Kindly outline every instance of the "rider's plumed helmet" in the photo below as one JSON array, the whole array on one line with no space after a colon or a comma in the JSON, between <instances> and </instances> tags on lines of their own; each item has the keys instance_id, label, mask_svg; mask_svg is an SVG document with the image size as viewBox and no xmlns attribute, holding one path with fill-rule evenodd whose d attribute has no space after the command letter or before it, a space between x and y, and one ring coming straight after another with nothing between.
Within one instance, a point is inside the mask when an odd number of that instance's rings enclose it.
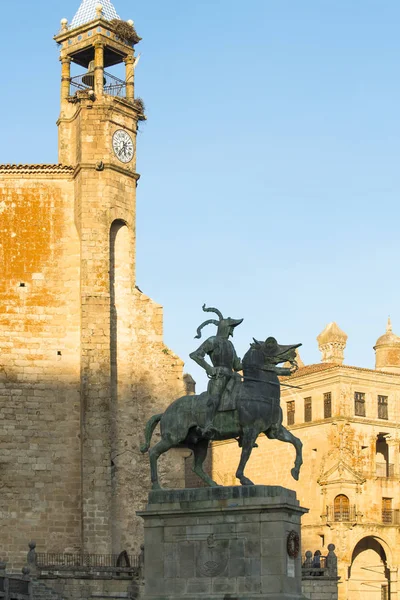
<instances>
[{"instance_id":1,"label":"rider's plumed helmet","mask_svg":"<svg viewBox=\"0 0 400 600\"><path fill-rule=\"evenodd\" d=\"M222 337L228 337L230 329L235 327L242 323L243 319L224 318L222 314L218 309L210 307L208 309L204 303L203 308L203 312L213 312L219 316L219 320L211 319L206 321L199 326L197 330L197 334L194 338L201 339L201 331L205 326L209 324L213 324L218 327L217 334Z\"/></svg>"}]
</instances>

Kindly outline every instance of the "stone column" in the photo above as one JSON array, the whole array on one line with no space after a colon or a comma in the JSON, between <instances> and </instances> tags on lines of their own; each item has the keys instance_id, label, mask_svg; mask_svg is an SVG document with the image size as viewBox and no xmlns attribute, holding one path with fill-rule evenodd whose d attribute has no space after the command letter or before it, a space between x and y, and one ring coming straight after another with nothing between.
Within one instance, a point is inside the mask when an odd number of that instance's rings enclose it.
<instances>
[{"instance_id":1,"label":"stone column","mask_svg":"<svg viewBox=\"0 0 400 600\"><path fill-rule=\"evenodd\" d=\"M389 567L390 571L390 600L398 600L398 568L396 567Z\"/></svg>"},{"instance_id":2,"label":"stone column","mask_svg":"<svg viewBox=\"0 0 400 600\"><path fill-rule=\"evenodd\" d=\"M69 98L70 92L70 83L71 79L70 72L71 57L60 57L61 65L61 104Z\"/></svg>"},{"instance_id":3,"label":"stone column","mask_svg":"<svg viewBox=\"0 0 400 600\"><path fill-rule=\"evenodd\" d=\"M127 56L124 60L126 69L126 99L133 102L134 98L134 57L133 52Z\"/></svg>"},{"instance_id":4,"label":"stone column","mask_svg":"<svg viewBox=\"0 0 400 600\"><path fill-rule=\"evenodd\" d=\"M95 62L94 71L95 69L94 78L94 90L96 96L102 96L104 92L104 47L102 43L98 42L95 45Z\"/></svg>"},{"instance_id":5,"label":"stone column","mask_svg":"<svg viewBox=\"0 0 400 600\"><path fill-rule=\"evenodd\" d=\"M388 446L388 463L393 465L393 475L398 477L400 473L399 466L399 440L391 437L386 438Z\"/></svg>"}]
</instances>

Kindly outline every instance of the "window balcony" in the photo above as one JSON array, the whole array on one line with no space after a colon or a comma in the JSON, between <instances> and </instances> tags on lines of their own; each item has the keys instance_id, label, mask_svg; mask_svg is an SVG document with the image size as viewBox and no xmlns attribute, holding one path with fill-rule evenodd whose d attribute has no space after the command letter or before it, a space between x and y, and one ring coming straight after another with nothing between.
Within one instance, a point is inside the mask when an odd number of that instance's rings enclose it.
<instances>
[{"instance_id":1,"label":"window balcony","mask_svg":"<svg viewBox=\"0 0 400 600\"><path fill-rule=\"evenodd\" d=\"M326 506L326 514L322 516L325 517L327 523L339 522L352 523L357 522L357 511L355 505L350 506L346 507L341 507L340 509L334 506Z\"/></svg>"},{"instance_id":2,"label":"window balcony","mask_svg":"<svg viewBox=\"0 0 400 600\"><path fill-rule=\"evenodd\" d=\"M381 521L383 525L399 525L400 523L400 510L398 509L382 509Z\"/></svg>"}]
</instances>

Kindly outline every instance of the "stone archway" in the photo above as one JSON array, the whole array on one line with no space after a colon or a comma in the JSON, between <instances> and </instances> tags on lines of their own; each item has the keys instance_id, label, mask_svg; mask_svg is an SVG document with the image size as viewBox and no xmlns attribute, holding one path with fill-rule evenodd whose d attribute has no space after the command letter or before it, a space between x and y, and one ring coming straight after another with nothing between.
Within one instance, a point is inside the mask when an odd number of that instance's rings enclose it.
<instances>
[{"instance_id":1,"label":"stone archway","mask_svg":"<svg viewBox=\"0 0 400 600\"><path fill-rule=\"evenodd\" d=\"M348 600L389 600L390 596L390 571L387 565L387 556L384 547L379 539L372 536L368 536L361 539L356 545L353 551L351 565L349 569L348 592Z\"/></svg>"}]
</instances>

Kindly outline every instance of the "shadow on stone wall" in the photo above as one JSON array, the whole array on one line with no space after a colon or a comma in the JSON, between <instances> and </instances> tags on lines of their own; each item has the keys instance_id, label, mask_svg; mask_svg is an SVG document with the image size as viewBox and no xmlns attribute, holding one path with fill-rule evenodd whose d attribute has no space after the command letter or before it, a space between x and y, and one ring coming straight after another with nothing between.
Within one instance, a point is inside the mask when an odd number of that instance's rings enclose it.
<instances>
[{"instance_id":1,"label":"shadow on stone wall","mask_svg":"<svg viewBox=\"0 0 400 600\"><path fill-rule=\"evenodd\" d=\"M144 440L145 421L160 410L170 395L168 378L164 379L158 388L156 379L149 381L144 377L130 385L130 397L109 413L115 424L100 431L92 421L93 430L88 430L82 423L80 392L77 382L27 382L12 378L2 379L0 371L0 463L1 477L0 512L1 558L6 559L11 569L19 569L25 564L24 547L28 538L35 538L45 552L78 553L84 550L95 553L107 552L118 554L125 549L128 554L138 554L143 540L143 523L135 512L145 507L150 486L149 456L140 454L140 446ZM97 548L95 544L86 550L82 532L82 524L85 518L91 519L94 527L98 524L104 529L103 518L83 514L83 500L90 502L96 488L98 473L93 468L101 464L102 476L109 491L108 505L110 524L107 544ZM179 451L172 451L160 458L160 477L165 487L184 487L184 468L183 459ZM82 499L82 456L85 462L85 444L89 445L95 440L100 440L108 463L86 464L85 471L87 497ZM108 401L106 397L95 407L98 412L109 410ZM154 434L153 444L159 440L158 429Z\"/></svg>"}]
</instances>

